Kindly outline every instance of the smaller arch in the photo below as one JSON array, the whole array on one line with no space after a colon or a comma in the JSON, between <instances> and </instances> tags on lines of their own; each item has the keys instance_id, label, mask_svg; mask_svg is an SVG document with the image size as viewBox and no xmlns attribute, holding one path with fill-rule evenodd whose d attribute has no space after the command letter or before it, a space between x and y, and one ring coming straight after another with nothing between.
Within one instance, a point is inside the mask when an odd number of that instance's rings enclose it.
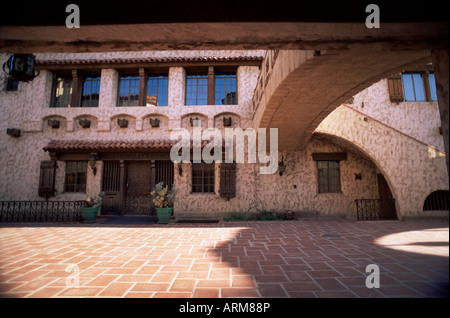
<instances>
[{"instance_id":1,"label":"smaller arch","mask_svg":"<svg viewBox=\"0 0 450 318\"><path fill-rule=\"evenodd\" d=\"M78 119L85 118L90 118L94 120L98 120L99 119L95 116L91 114L80 114L82 115L78 115L73 118L74 121L77 121Z\"/></svg>"},{"instance_id":2,"label":"smaller arch","mask_svg":"<svg viewBox=\"0 0 450 318\"><path fill-rule=\"evenodd\" d=\"M162 117L166 120L169 120L169 117L167 115L159 113L155 113L156 112L152 113L146 114L140 118L143 120L145 120L151 117L156 117L154 116Z\"/></svg>"},{"instance_id":3,"label":"smaller arch","mask_svg":"<svg viewBox=\"0 0 450 318\"><path fill-rule=\"evenodd\" d=\"M136 118L136 116L130 114L124 113L118 113L120 114L116 114L110 117L111 120L113 120L119 117L128 117L135 120Z\"/></svg>"},{"instance_id":4,"label":"smaller arch","mask_svg":"<svg viewBox=\"0 0 450 318\"><path fill-rule=\"evenodd\" d=\"M449 209L449 190L438 190L430 193L427 197L424 202L423 209L423 211L448 211Z\"/></svg>"},{"instance_id":5,"label":"smaller arch","mask_svg":"<svg viewBox=\"0 0 450 318\"><path fill-rule=\"evenodd\" d=\"M214 114L214 118L216 118L220 116L235 116L239 118L242 118L240 117L242 116L237 113L229 111L223 111L225 112L221 112L215 115Z\"/></svg>"}]
</instances>

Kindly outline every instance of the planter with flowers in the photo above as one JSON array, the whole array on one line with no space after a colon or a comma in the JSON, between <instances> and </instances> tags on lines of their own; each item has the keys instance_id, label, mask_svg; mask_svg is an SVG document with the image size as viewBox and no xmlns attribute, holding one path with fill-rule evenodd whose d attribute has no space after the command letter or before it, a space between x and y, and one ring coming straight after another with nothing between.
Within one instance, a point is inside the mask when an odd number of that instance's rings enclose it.
<instances>
[{"instance_id":1,"label":"planter with flowers","mask_svg":"<svg viewBox=\"0 0 450 318\"><path fill-rule=\"evenodd\" d=\"M98 211L102 203L102 197L104 194L104 192L101 192L97 197L93 198L91 197L87 197L86 201L86 205L81 207L82 221L82 222L87 223L95 223L96 221L96 217L98 213Z\"/></svg>"},{"instance_id":2,"label":"planter with flowers","mask_svg":"<svg viewBox=\"0 0 450 318\"><path fill-rule=\"evenodd\" d=\"M158 218L158 223L165 224L169 223L170 219L173 209L173 203L177 201L176 196L178 189L175 189L173 185L171 189L167 186L163 187L163 182L159 182L155 187L151 193L153 197L153 202L155 206Z\"/></svg>"}]
</instances>

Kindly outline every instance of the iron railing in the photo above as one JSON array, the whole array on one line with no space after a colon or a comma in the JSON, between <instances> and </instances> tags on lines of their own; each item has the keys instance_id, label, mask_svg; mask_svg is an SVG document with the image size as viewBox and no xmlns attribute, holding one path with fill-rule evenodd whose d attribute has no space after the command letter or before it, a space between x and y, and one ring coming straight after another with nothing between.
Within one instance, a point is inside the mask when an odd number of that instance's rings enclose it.
<instances>
[{"instance_id":1,"label":"iron railing","mask_svg":"<svg viewBox=\"0 0 450 318\"><path fill-rule=\"evenodd\" d=\"M355 201L357 209L357 221L370 220L394 220L398 219L395 208L395 199L356 199Z\"/></svg>"},{"instance_id":2,"label":"iron railing","mask_svg":"<svg viewBox=\"0 0 450 318\"><path fill-rule=\"evenodd\" d=\"M62 222L81 221L81 206L85 205L86 201L0 201L0 222Z\"/></svg>"}]
</instances>

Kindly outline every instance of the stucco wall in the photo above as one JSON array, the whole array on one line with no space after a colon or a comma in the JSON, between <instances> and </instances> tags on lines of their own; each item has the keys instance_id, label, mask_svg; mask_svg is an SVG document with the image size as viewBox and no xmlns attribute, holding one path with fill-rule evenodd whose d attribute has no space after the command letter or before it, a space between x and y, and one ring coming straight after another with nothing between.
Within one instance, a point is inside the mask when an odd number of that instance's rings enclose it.
<instances>
[{"instance_id":1,"label":"stucco wall","mask_svg":"<svg viewBox=\"0 0 450 318\"><path fill-rule=\"evenodd\" d=\"M290 210L297 212L310 212L315 211L322 215L340 215L351 219L356 218L356 211L355 198L378 198L378 193L376 177L376 166L367 160L347 151L347 160L340 161L341 183L342 193L318 193L317 163L312 158L313 152L345 152L346 150L321 139L313 137L304 150L295 152L280 152L279 161L282 156L287 167L285 173L281 176L277 173L270 175L259 174L259 164L237 163L236 196L228 201L219 196L219 174L220 164L216 163L215 170L215 194L191 194L191 164L182 164L183 175L181 177L176 174L175 181L180 191L179 201L175 206L175 213L178 217L203 216L219 216L228 212L256 212L260 210L283 212ZM360 180L355 180L354 173L361 173L364 177Z\"/></svg>"},{"instance_id":2,"label":"stucco wall","mask_svg":"<svg viewBox=\"0 0 450 318\"><path fill-rule=\"evenodd\" d=\"M443 137L438 130L441 124L437 102L401 102L398 104L390 102L389 96L387 80L383 79L357 94L353 97L353 103L347 105L356 110L373 118L422 142L433 146L440 150L445 151Z\"/></svg>"}]
</instances>

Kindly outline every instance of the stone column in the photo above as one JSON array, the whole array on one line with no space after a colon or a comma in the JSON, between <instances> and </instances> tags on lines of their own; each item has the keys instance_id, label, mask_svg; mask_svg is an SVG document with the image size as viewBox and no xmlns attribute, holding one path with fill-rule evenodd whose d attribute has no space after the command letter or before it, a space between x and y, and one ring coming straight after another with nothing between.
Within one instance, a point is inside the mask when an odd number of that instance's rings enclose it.
<instances>
[{"instance_id":1,"label":"stone column","mask_svg":"<svg viewBox=\"0 0 450 318\"><path fill-rule=\"evenodd\" d=\"M118 90L119 80L119 75L117 71L113 69L102 69L101 74L101 78L99 102L98 109L112 108L116 107L117 103ZM110 117L103 117L98 119L98 131L110 131L111 128L110 123ZM110 111L105 112L100 112L98 113L109 115Z\"/></svg>"},{"instance_id":2,"label":"stone column","mask_svg":"<svg viewBox=\"0 0 450 318\"><path fill-rule=\"evenodd\" d=\"M441 125L443 134L445 151L446 155L446 162L448 172L449 170L449 157L450 153L449 148L449 50L432 50L432 61L435 75L437 96L438 100L438 104L441 120Z\"/></svg>"},{"instance_id":3,"label":"stone column","mask_svg":"<svg viewBox=\"0 0 450 318\"><path fill-rule=\"evenodd\" d=\"M169 80L168 105L169 107L180 106L185 104L185 83L186 73L184 67L171 67L169 70Z\"/></svg>"}]
</instances>

